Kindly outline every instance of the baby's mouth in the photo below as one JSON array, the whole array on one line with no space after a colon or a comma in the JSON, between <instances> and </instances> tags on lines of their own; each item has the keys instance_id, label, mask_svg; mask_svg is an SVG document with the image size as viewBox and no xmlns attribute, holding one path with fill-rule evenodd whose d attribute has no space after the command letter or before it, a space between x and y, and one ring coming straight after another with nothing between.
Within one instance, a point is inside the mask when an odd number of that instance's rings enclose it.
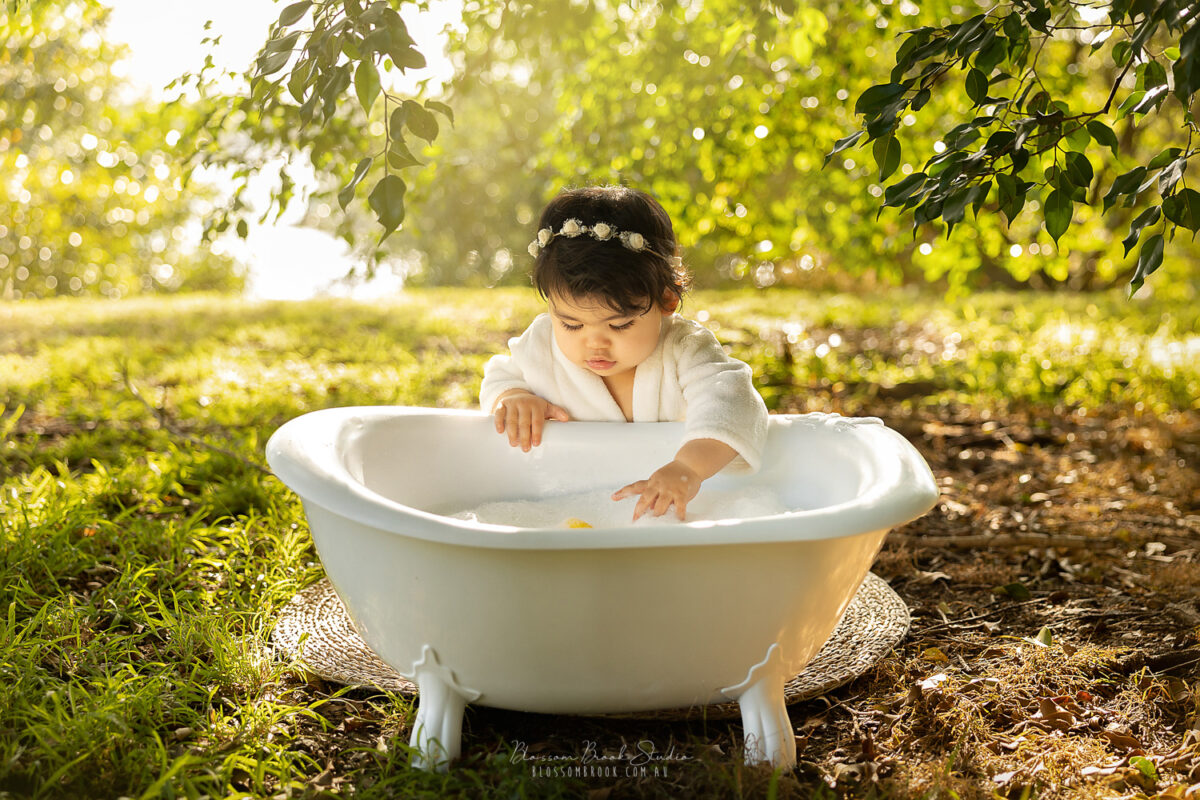
<instances>
[{"instance_id":1,"label":"baby's mouth","mask_svg":"<svg viewBox=\"0 0 1200 800\"><path fill-rule=\"evenodd\" d=\"M608 359L593 357L588 359L584 362L590 369L597 370L605 370L610 368L615 365L616 362Z\"/></svg>"}]
</instances>

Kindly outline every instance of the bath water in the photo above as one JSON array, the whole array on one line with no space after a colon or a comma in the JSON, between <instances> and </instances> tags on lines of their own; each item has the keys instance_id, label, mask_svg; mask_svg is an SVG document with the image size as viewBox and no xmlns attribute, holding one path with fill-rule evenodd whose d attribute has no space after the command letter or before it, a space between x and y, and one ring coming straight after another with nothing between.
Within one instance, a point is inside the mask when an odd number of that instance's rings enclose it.
<instances>
[{"instance_id":1,"label":"bath water","mask_svg":"<svg viewBox=\"0 0 1200 800\"><path fill-rule=\"evenodd\" d=\"M673 508L659 518L647 512L635 523L632 519L637 500L637 496L617 501L611 499L612 490L603 489L580 493L569 494L533 500L496 501L451 514L453 518L475 522L529 528L568 528L570 520L580 520L593 527L646 526L680 524ZM688 504L685 522L743 519L781 514L790 510L772 491L759 487L737 490L704 489Z\"/></svg>"}]
</instances>

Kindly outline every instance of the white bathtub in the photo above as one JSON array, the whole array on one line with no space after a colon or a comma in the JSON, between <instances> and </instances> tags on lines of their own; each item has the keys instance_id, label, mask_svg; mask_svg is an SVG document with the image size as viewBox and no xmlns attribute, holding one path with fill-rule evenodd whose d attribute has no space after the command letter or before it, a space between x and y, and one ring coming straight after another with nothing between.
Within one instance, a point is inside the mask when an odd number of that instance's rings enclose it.
<instances>
[{"instance_id":1,"label":"white bathtub","mask_svg":"<svg viewBox=\"0 0 1200 800\"><path fill-rule=\"evenodd\" d=\"M794 739L784 701L784 682L803 668L830 635L891 528L922 515L936 501L937 489L929 468L910 443L875 419L815 414L771 417L762 469L752 476L716 475L704 488L767 487L795 512L765 517L653 527L627 526L587 529L529 529L462 521L442 515L488 502L619 488L671 460L682 436L682 423L548 423L542 446L526 455L495 433L490 416L475 412L399 407L351 407L312 412L284 424L267 443L267 458L275 474L301 497L323 567L363 638L382 659L420 688L412 741L418 767L442 767L460 753L461 719L466 703L544 713L631 712L739 700L749 761L788 765L795 761Z\"/></svg>"}]
</instances>

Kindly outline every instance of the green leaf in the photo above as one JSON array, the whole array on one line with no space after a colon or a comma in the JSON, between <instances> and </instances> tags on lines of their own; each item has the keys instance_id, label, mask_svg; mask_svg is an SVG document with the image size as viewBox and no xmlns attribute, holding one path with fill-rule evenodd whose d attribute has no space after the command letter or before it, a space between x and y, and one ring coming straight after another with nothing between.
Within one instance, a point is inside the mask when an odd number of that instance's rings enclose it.
<instances>
[{"instance_id":1,"label":"green leaf","mask_svg":"<svg viewBox=\"0 0 1200 800\"><path fill-rule=\"evenodd\" d=\"M979 191L979 186L967 186L956 191L946 197L943 203L941 216L947 227L946 236L948 239L954 226L964 218L966 207L975 201Z\"/></svg>"},{"instance_id":2,"label":"green leaf","mask_svg":"<svg viewBox=\"0 0 1200 800\"><path fill-rule=\"evenodd\" d=\"M978 190L974 201L972 205L974 217L978 220L978 215L983 205L986 203L992 187L992 180L983 180L977 187Z\"/></svg>"},{"instance_id":3,"label":"green leaf","mask_svg":"<svg viewBox=\"0 0 1200 800\"><path fill-rule=\"evenodd\" d=\"M880 171L878 181L883 182L898 168L901 160L901 145L894 135L876 140L873 146L873 154Z\"/></svg>"},{"instance_id":4,"label":"green leaf","mask_svg":"<svg viewBox=\"0 0 1200 800\"><path fill-rule=\"evenodd\" d=\"M910 104L911 110L915 112L918 111L926 105L931 98L931 90L927 88L923 88L915 94Z\"/></svg>"},{"instance_id":5,"label":"green leaf","mask_svg":"<svg viewBox=\"0 0 1200 800\"><path fill-rule=\"evenodd\" d=\"M1085 189L1089 187L1094 177L1094 170L1089 160L1083 152L1069 152L1065 160L1065 174L1068 180L1074 185Z\"/></svg>"},{"instance_id":6,"label":"green leaf","mask_svg":"<svg viewBox=\"0 0 1200 800\"><path fill-rule=\"evenodd\" d=\"M1183 227L1194 232L1200 230L1200 193L1190 188L1185 188L1163 200L1162 209L1167 219L1179 226Z\"/></svg>"},{"instance_id":7,"label":"green leaf","mask_svg":"<svg viewBox=\"0 0 1200 800\"><path fill-rule=\"evenodd\" d=\"M296 31L282 37L272 39L265 44L263 52L272 53L286 52L290 54L294 47L300 36L300 32Z\"/></svg>"},{"instance_id":8,"label":"green leaf","mask_svg":"<svg viewBox=\"0 0 1200 800\"><path fill-rule=\"evenodd\" d=\"M1087 123L1087 130L1095 141L1103 146L1107 146L1112 152L1114 157L1118 156L1119 143L1115 134L1109 126L1099 120L1092 120Z\"/></svg>"},{"instance_id":9,"label":"green leaf","mask_svg":"<svg viewBox=\"0 0 1200 800\"><path fill-rule=\"evenodd\" d=\"M1159 193L1164 197L1172 193L1175 187L1181 179L1187 167L1187 159L1182 157L1176 159L1168 164L1159 175L1157 181Z\"/></svg>"},{"instance_id":10,"label":"green leaf","mask_svg":"<svg viewBox=\"0 0 1200 800\"><path fill-rule=\"evenodd\" d=\"M1165 69L1158 61L1152 60L1143 63L1138 66L1137 71L1140 87L1147 90L1167 84L1167 78Z\"/></svg>"},{"instance_id":11,"label":"green leaf","mask_svg":"<svg viewBox=\"0 0 1200 800\"><path fill-rule=\"evenodd\" d=\"M1042 7L1037 8L1026 16L1026 22L1032 28L1042 33L1049 33L1048 24L1051 14L1048 8Z\"/></svg>"},{"instance_id":12,"label":"green leaf","mask_svg":"<svg viewBox=\"0 0 1200 800\"><path fill-rule=\"evenodd\" d=\"M1159 152L1146 167L1151 170L1158 169L1165 166L1175 160L1178 159L1182 152L1180 148L1172 147Z\"/></svg>"},{"instance_id":13,"label":"green leaf","mask_svg":"<svg viewBox=\"0 0 1200 800\"><path fill-rule=\"evenodd\" d=\"M394 169L402 169L409 166L419 165L421 163L411 152L402 138L394 138L391 142L386 156L388 165Z\"/></svg>"},{"instance_id":14,"label":"green leaf","mask_svg":"<svg viewBox=\"0 0 1200 800\"><path fill-rule=\"evenodd\" d=\"M1013 168L1014 175L1020 173L1030 161L1030 154L1028 150L1023 147L1016 146L1010 154L1010 158Z\"/></svg>"},{"instance_id":15,"label":"green leaf","mask_svg":"<svg viewBox=\"0 0 1200 800\"><path fill-rule=\"evenodd\" d=\"M973 49L972 44L977 44L981 41L982 33L986 20L986 15L980 14L946 30L955 29L946 44L946 50L956 50L960 57L968 54Z\"/></svg>"},{"instance_id":16,"label":"green leaf","mask_svg":"<svg viewBox=\"0 0 1200 800\"><path fill-rule=\"evenodd\" d=\"M1069 149L1078 153L1084 152L1091 143L1092 139L1091 135L1085 126L1079 126L1068 133L1065 137L1066 142Z\"/></svg>"},{"instance_id":17,"label":"green leaf","mask_svg":"<svg viewBox=\"0 0 1200 800\"><path fill-rule=\"evenodd\" d=\"M1020 601L1026 601L1031 599L1032 595L1028 588L1022 582L1014 582L1006 585L994 587L992 591L995 593L1005 594L1014 599Z\"/></svg>"},{"instance_id":18,"label":"green leaf","mask_svg":"<svg viewBox=\"0 0 1200 800\"><path fill-rule=\"evenodd\" d=\"M1095 36L1091 43L1091 49L1093 53L1102 46L1112 35L1116 29L1114 28L1109 28L1102 31Z\"/></svg>"},{"instance_id":19,"label":"green leaf","mask_svg":"<svg viewBox=\"0 0 1200 800\"><path fill-rule=\"evenodd\" d=\"M343 212L347 207L353 198L356 186L361 182L368 172L373 161L373 157L366 157L360 161L351 180L338 194L338 200Z\"/></svg>"},{"instance_id":20,"label":"green leaf","mask_svg":"<svg viewBox=\"0 0 1200 800\"><path fill-rule=\"evenodd\" d=\"M915 194L922 189L927 178L925 173L918 172L907 177L885 189L885 206L894 206L902 204Z\"/></svg>"},{"instance_id":21,"label":"green leaf","mask_svg":"<svg viewBox=\"0 0 1200 800\"><path fill-rule=\"evenodd\" d=\"M371 61L363 59L355 71L354 81L356 94L362 108L369 114L371 107L381 91L380 79L375 65Z\"/></svg>"},{"instance_id":22,"label":"green leaf","mask_svg":"<svg viewBox=\"0 0 1200 800\"><path fill-rule=\"evenodd\" d=\"M1129 760L1129 764L1137 769L1143 776L1152 781L1157 782L1159 778L1155 764L1150 760L1142 756L1132 756Z\"/></svg>"},{"instance_id":23,"label":"green leaf","mask_svg":"<svg viewBox=\"0 0 1200 800\"><path fill-rule=\"evenodd\" d=\"M987 97L988 83L988 78L981 70L973 68L969 70L966 79L966 89L968 96L977 107L983 104Z\"/></svg>"},{"instance_id":24,"label":"green leaf","mask_svg":"<svg viewBox=\"0 0 1200 800\"><path fill-rule=\"evenodd\" d=\"M1130 223L1130 232L1123 241L1124 249L1124 256L1128 256L1129 252L1139 239L1142 231L1147 226L1156 223L1161 216L1162 210L1160 206L1152 206L1141 213Z\"/></svg>"},{"instance_id":25,"label":"green leaf","mask_svg":"<svg viewBox=\"0 0 1200 800\"><path fill-rule=\"evenodd\" d=\"M1128 41L1123 40L1116 43L1113 47L1112 55L1115 65L1123 67L1128 61L1131 54L1131 46Z\"/></svg>"},{"instance_id":26,"label":"green leaf","mask_svg":"<svg viewBox=\"0 0 1200 800\"><path fill-rule=\"evenodd\" d=\"M302 2L296 2L284 8L279 17L279 26L286 27L294 24L300 20L312 5L311 0L305 0Z\"/></svg>"},{"instance_id":27,"label":"green leaf","mask_svg":"<svg viewBox=\"0 0 1200 800\"><path fill-rule=\"evenodd\" d=\"M436 117L422 105L412 100L405 100L402 106L405 111L405 126L419 137L431 142L437 137L439 127Z\"/></svg>"},{"instance_id":28,"label":"green leaf","mask_svg":"<svg viewBox=\"0 0 1200 800\"><path fill-rule=\"evenodd\" d=\"M1136 192L1147 172L1147 167L1139 166L1117 177L1103 200L1103 211L1106 213L1120 195L1131 195Z\"/></svg>"},{"instance_id":29,"label":"green leaf","mask_svg":"<svg viewBox=\"0 0 1200 800\"><path fill-rule=\"evenodd\" d=\"M1026 203L1026 197L1028 189L1028 184L1019 178L1015 178L1005 173L998 173L996 177L998 189L998 202L1000 211L1004 214L1009 226L1022 211Z\"/></svg>"},{"instance_id":30,"label":"green leaf","mask_svg":"<svg viewBox=\"0 0 1200 800\"><path fill-rule=\"evenodd\" d=\"M1074 203L1070 196L1063 192L1055 190L1047 197L1044 207L1044 216L1047 232L1057 243L1062 234L1069 228L1071 222Z\"/></svg>"},{"instance_id":31,"label":"green leaf","mask_svg":"<svg viewBox=\"0 0 1200 800\"><path fill-rule=\"evenodd\" d=\"M393 44L388 53L395 66L403 72L408 69L420 69L425 67L427 63L425 57L416 48L411 45L400 45L398 46Z\"/></svg>"},{"instance_id":32,"label":"green leaf","mask_svg":"<svg viewBox=\"0 0 1200 800\"><path fill-rule=\"evenodd\" d=\"M404 199L407 187L403 180L397 175L386 175L376 185L368 197L369 206L376 214L381 225L384 229L383 239L388 237L403 221L405 214Z\"/></svg>"},{"instance_id":33,"label":"green leaf","mask_svg":"<svg viewBox=\"0 0 1200 800\"><path fill-rule=\"evenodd\" d=\"M259 70L258 74L261 76L267 76L279 71L286 65L292 56L291 50L283 50L260 57L258 61Z\"/></svg>"},{"instance_id":34,"label":"green leaf","mask_svg":"<svg viewBox=\"0 0 1200 800\"><path fill-rule=\"evenodd\" d=\"M293 68L289 77L287 84L288 91L297 102L303 103L307 90L311 84L312 77L316 64L312 61L302 61Z\"/></svg>"},{"instance_id":35,"label":"green leaf","mask_svg":"<svg viewBox=\"0 0 1200 800\"><path fill-rule=\"evenodd\" d=\"M322 102L322 116L327 121L333 117L338 102L351 82L351 78L348 66L343 65L334 68L328 72L323 80L319 83L318 92Z\"/></svg>"},{"instance_id":36,"label":"green leaf","mask_svg":"<svg viewBox=\"0 0 1200 800\"><path fill-rule=\"evenodd\" d=\"M836 142L834 147L825 157L823 166L827 166L832 157L836 154L856 144L866 133L862 130L858 130Z\"/></svg>"},{"instance_id":37,"label":"green leaf","mask_svg":"<svg viewBox=\"0 0 1200 800\"><path fill-rule=\"evenodd\" d=\"M976 68L982 71L986 75L991 73L1008 55L1008 43L1005 38L998 36L994 35L989 41L983 44L974 62Z\"/></svg>"},{"instance_id":38,"label":"green leaf","mask_svg":"<svg viewBox=\"0 0 1200 800\"><path fill-rule=\"evenodd\" d=\"M1132 109L1127 113L1142 114L1146 114L1162 103L1165 99L1169 88L1166 84L1162 84L1146 91L1140 101L1133 105Z\"/></svg>"},{"instance_id":39,"label":"green leaf","mask_svg":"<svg viewBox=\"0 0 1200 800\"><path fill-rule=\"evenodd\" d=\"M1162 234L1154 234L1141 247L1137 264L1134 275L1130 282L1130 297L1144 284L1144 279L1154 272L1162 263L1165 241Z\"/></svg>"},{"instance_id":40,"label":"green leaf","mask_svg":"<svg viewBox=\"0 0 1200 800\"><path fill-rule=\"evenodd\" d=\"M856 114L872 115L876 113L905 92L906 88L903 84L895 83L888 83L873 86L864 91L856 101L855 110Z\"/></svg>"},{"instance_id":41,"label":"green leaf","mask_svg":"<svg viewBox=\"0 0 1200 800\"><path fill-rule=\"evenodd\" d=\"M452 108L448 105L442 102L431 100L427 100L424 104L427 109L442 114L453 126L454 120L454 116Z\"/></svg>"},{"instance_id":42,"label":"green leaf","mask_svg":"<svg viewBox=\"0 0 1200 800\"><path fill-rule=\"evenodd\" d=\"M1044 646L1048 647L1053 644L1053 637L1051 629L1047 626L1043 626L1039 631L1035 638L1035 641Z\"/></svg>"},{"instance_id":43,"label":"green leaf","mask_svg":"<svg viewBox=\"0 0 1200 800\"><path fill-rule=\"evenodd\" d=\"M236 225L236 232L239 238L245 240L248 235L248 225L245 219L239 219Z\"/></svg>"},{"instance_id":44,"label":"green leaf","mask_svg":"<svg viewBox=\"0 0 1200 800\"><path fill-rule=\"evenodd\" d=\"M403 103L393 111L388 120L388 135L395 140L403 137L403 130L407 116L406 110Z\"/></svg>"}]
</instances>

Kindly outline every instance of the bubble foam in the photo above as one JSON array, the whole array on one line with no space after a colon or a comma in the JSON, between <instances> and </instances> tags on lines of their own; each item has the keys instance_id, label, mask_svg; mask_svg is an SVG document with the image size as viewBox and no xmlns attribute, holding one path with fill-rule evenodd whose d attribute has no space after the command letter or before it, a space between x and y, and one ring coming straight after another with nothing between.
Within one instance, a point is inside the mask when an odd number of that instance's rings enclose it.
<instances>
[{"instance_id":1,"label":"bubble foam","mask_svg":"<svg viewBox=\"0 0 1200 800\"><path fill-rule=\"evenodd\" d=\"M534 500L494 501L448 515L460 520L525 528L568 528L568 520L581 520L596 528L681 524L672 508L660 518L646 513L635 523L632 519L637 500L637 496L614 501L609 490L595 490ZM734 490L703 490L688 504L685 522L717 521L778 515L790 511L773 492L762 487Z\"/></svg>"}]
</instances>

